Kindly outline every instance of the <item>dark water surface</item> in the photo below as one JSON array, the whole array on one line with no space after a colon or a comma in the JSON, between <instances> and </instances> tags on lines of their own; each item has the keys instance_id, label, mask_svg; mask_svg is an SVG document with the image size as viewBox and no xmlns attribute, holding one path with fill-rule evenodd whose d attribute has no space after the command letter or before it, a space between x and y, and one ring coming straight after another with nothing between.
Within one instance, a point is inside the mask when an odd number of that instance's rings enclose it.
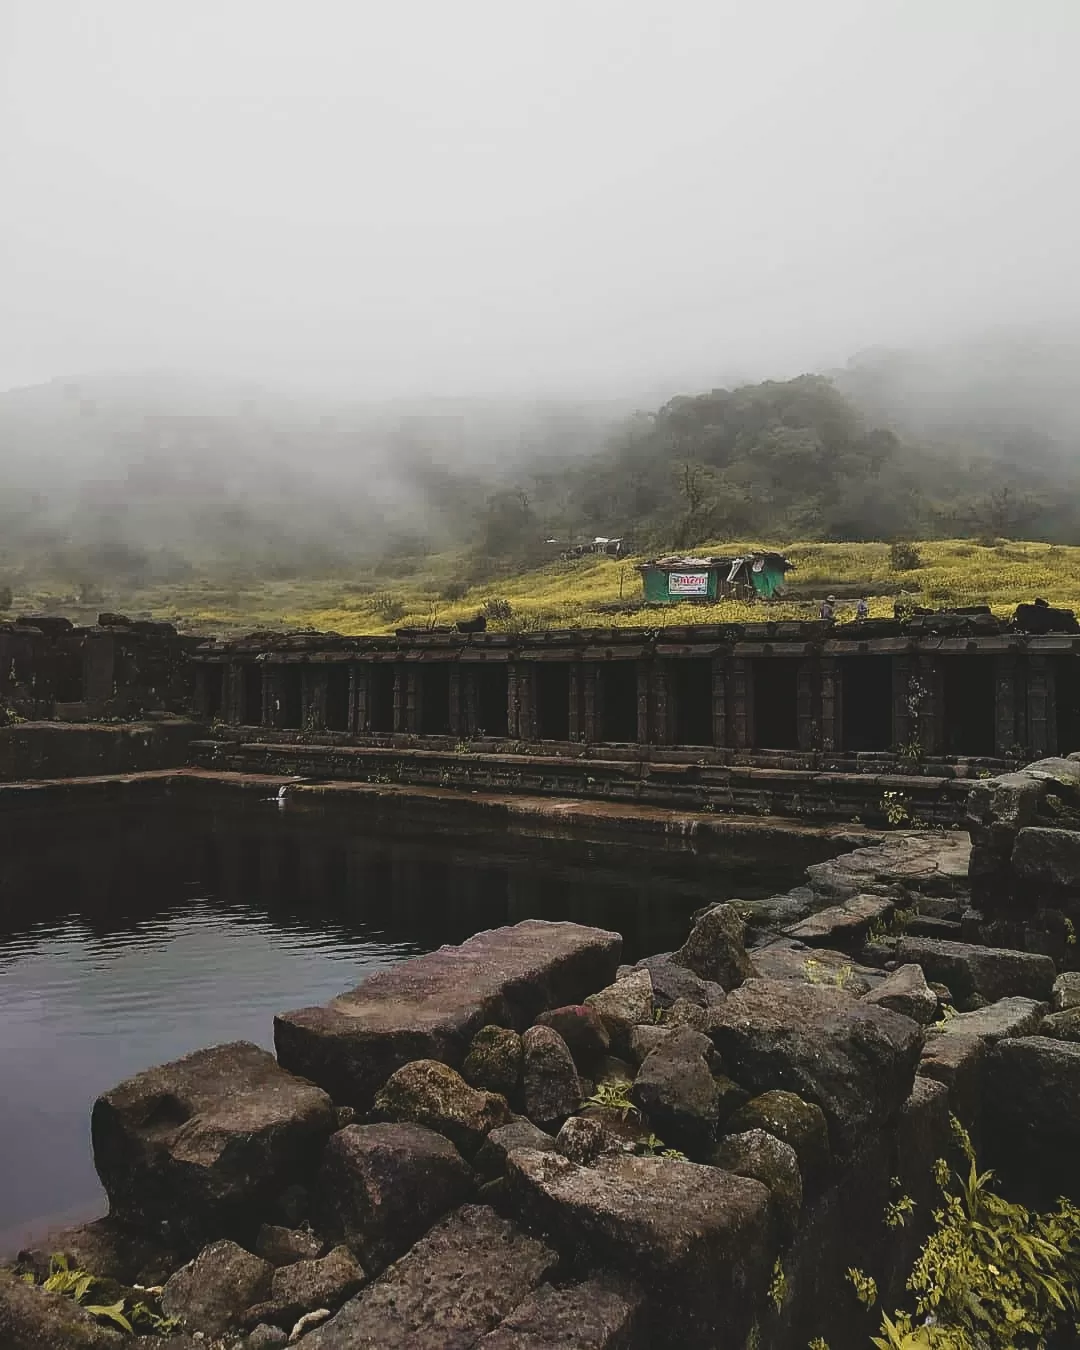
<instances>
[{"instance_id":1,"label":"dark water surface","mask_svg":"<svg viewBox=\"0 0 1080 1350\"><path fill-rule=\"evenodd\" d=\"M104 1208L89 1152L89 1111L96 1094L138 1070L213 1043L244 1037L272 1049L272 1015L283 1009L324 1001L393 962L488 928L530 917L574 920L622 931L629 960L682 942L691 912L710 899L763 896L797 883L806 864L833 851L819 842L754 857L746 853L699 857L690 851L497 834L361 832L356 816L302 811L267 802L226 810L158 804L5 815L0 826L0 1254L60 1221L93 1216Z\"/></svg>"}]
</instances>

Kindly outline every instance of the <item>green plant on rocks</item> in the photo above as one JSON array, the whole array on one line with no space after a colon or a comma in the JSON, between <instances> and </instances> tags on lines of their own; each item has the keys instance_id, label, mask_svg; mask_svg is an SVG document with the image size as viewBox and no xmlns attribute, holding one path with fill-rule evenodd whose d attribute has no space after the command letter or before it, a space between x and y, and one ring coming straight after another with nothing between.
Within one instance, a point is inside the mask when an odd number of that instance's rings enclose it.
<instances>
[{"instance_id":1,"label":"green plant on rocks","mask_svg":"<svg viewBox=\"0 0 1080 1350\"><path fill-rule=\"evenodd\" d=\"M933 1215L934 1227L908 1277L907 1288L914 1297L914 1309L882 1314L878 1335L870 1338L877 1350L1042 1350L1050 1344L1070 1344L1080 1325L1080 1208L1061 1198L1053 1210L1036 1214L994 1192L991 1171L980 1172L969 1135L954 1116L952 1126L962 1165L955 1173L944 1158L935 1163L934 1174L943 1202ZM872 1280L856 1270L848 1273L861 1302L871 1307L878 1296Z\"/></svg>"},{"instance_id":2,"label":"green plant on rocks","mask_svg":"<svg viewBox=\"0 0 1080 1350\"><path fill-rule=\"evenodd\" d=\"M687 1155L680 1150L668 1147L663 1140L651 1132L637 1143L638 1150L646 1156L655 1156L682 1161L688 1161Z\"/></svg>"},{"instance_id":3,"label":"green plant on rocks","mask_svg":"<svg viewBox=\"0 0 1080 1350\"><path fill-rule=\"evenodd\" d=\"M110 1288L111 1284L83 1269L72 1266L64 1253L54 1253L50 1259L49 1274L39 1283L42 1290L70 1298L96 1319L129 1334L139 1333L169 1335L179 1324L177 1319L163 1316L145 1300L125 1295L109 1303L94 1301L116 1290ZM31 1272L21 1277L26 1284L39 1284Z\"/></svg>"},{"instance_id":4,"label":"green plant on rocks","mask_svg":"<svg viewBox=\"0 0 1080 1350\"><path fill-rule=\"evenodd\" d=\"M632 1086L629 1081L612 1079L598 1084L594 1092L584 1100L584 1105L621 1112L623 1120L632 1115L636 1118L640 1113L628 1095Z\"/></svg>"}]
</instances>

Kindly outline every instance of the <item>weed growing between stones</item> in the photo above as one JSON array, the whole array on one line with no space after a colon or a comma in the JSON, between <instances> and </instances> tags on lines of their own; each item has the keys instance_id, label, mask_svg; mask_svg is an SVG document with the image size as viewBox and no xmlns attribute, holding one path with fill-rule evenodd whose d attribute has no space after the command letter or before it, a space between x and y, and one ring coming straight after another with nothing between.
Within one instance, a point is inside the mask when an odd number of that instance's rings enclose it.
<instances>
[{"instance_id":1,"label":"weed growing between stones","mask_svg":"<svg viewBox=\"0 0 1080 1350\"><path fill-rule=\"evenodd\" d=\"M178 1319L165 1317L145 1300L125 1295L111 1303L94 1302L95 1297L109 1296L105 1291L117 1292L111 1284L83 1269L71 1267L67 1257L60 1252L51 1256L49 1274L40 1284L45 1291L69 1297L97 1320L115 1327L129 1334L151 1334L168 1335L179 1326ZM20 1277L30 1285L38 1283L31 1272ZM153 1299L153 1291L145 1292Z\"/></svg>"},{"instance_id":2,"label":"weed growing between stones","mask_svg":"<svg viewBox=\"0 0 1080 1350\"><path fill-rule=\"evenodd\" d=\"M670 1148L653 1132L637 1142L636 1148L645 1156L654 1156L681 1161L688 1161L687 1155L678 1149Z\"/></svg>"},{"instance_id":3,"label":"weed growing between stones","mask_svg":"<svg viewBox=\"0 0 1080 1350\"><path fill-rule=\"evenodd\" d=\"M846 988L855 974L853 965L845 964L835 968L831 968L825 963L813 957L808 957L804 963L804 972L808 982L817 985L827 985L841 989Z\"/></svg>"},{"instance_id":4,"label":"weed growing between stones","mask_svg":"<svg viewBox=\"0 0 1080 1350\"><path fill-rule=\"evenodd\" d=\"M1051 1212L1036 1213L993 1192L991 1171L979 1172L970 1136L954 1116L951 1129L962 1160L956 1172L941 1158L933 1170L944 1203L933 1213L934 1227L908 1277L907 1288L914 1297L914 1309L882 1314L878 1335L870 1341L879 1350L1043 1350L1054 1337L1080 1332L1080 1208L1062 1198ZM877 1302L877 1287L870 1277L855 1269L847 1273L859 1300L869 1308ZM886 1207L885 1222L890 1228L904 1222L914 1206L906 1196Z\"/></svg>"},{"instance_id":5,"label":"weed growing between stones","mask_svg":"<svg viewBox=\"0 0 1080 1350\"><path fill-rule=\"evenodd\" d=\"M622 1080L610 1080L599 1084L594 1092L585 1100L584 1105L620 1111L624 1120L632 1115L636 1118L640 1113L628 1095L633 1084Z\"/></svg>"}]
</instances>

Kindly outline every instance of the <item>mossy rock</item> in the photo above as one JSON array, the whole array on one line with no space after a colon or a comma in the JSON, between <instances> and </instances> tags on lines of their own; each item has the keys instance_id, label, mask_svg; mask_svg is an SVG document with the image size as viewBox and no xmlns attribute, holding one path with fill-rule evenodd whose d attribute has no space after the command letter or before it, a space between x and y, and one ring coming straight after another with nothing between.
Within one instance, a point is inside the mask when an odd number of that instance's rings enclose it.
<instances>
[{"instance_id":1,"label":"mossy rock","mask_svg":"<svg viewBox=\"0 0 1080 1350\"><path fill-rule=\"evenodd\" d=\"M797 1156L801 1171L808 1181L820 1181L832 1162L826 1119L820 1107L805 1101L795 1093L781 1090L771 1090L751 1099L734 1112L723 1125L726 1134L738 1134L754 1130L763 1130L790 1146Z\"/></svg>"},{"instance_id":2,"label":"mossy rock","mask_svg":"<svg viewBox=\"0 0 1080 1350\"><path fill-rule=\"evenodd\" d=\"M472 1087L502 1094L509 1098L515 1094L520 1081L523 1058L521 1036L513 1030L497 1025L486 1025L475 1034L462 1067L462 1076Z\"/></svg>"}]
</instances>

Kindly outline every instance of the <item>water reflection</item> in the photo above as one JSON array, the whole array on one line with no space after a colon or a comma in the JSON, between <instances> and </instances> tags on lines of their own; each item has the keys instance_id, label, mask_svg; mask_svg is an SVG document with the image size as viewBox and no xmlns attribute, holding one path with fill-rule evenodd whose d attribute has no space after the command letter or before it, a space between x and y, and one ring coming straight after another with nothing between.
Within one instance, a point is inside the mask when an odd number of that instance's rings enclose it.
<instances>
[{"instance_id":1,"label":"water reflection","mask_svg":"<svg viewBox=\"0 0 1080 1350\"><path fill-rule=\"evenodd\" d=\"M761 895L792 883L807 862L823 855L820 844L776 862L742 856L704 861L687 852L658 853L625 846L483 835L373 835L357 832L355 816L333 818L261 805L227 813L163 805L8 817L0 858L0 1252L62 1214L95 1212L102 1204L87 1145L89 1108L97 1093L137 1070L212 1043L243 1037L271 1047L274 1011L325 1000L392 961L525 917L569 918L622 931L629 956L667 949L682 940L690 913L708 899Z\"/></svg>"}]
</instances>

